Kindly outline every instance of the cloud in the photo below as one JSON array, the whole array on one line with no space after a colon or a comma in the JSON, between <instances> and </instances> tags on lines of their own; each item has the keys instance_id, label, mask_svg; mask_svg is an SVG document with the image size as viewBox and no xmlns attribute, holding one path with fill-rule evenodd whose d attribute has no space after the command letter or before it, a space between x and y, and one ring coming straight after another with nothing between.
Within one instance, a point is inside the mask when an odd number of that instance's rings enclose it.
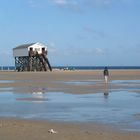
<instances>
[{"instance_id":1,"label":"cloud","mask_svg":"<svg viewBox=\"0 0 140 140\"><path fill-rule=\"evenodd\" d=\"M11 50L10 52L6 51L2 51L1 49L0 54L0 56L3 58L8 58L6 59L1 59L0 61L0 65L6 66L7 65L11 65L12 62L14 62L14 58L13 58ZM11 62L11 60L12 60L12 61Z\"/></svg>"},{"instance_id":2,"label":"cloud","mask_svg":"<svg viewBox=\"0 0 140 140\"><path fill-rule=\"evenodd\" d=\"M63 48L62 50L62 48L58 50L59 49L54 50L56 51L51 53L55 54L54 53L57 55L66 56L84 56L87 55L85 56L98 55L104 55L105 53L105 49L101 48L95 48L89 47L91 48L76 47L72 46L74 47L70 46L72 47Z\"/></svg>"},{"instance_id":3,"label":"cloud","mask_svg":"<svg viewBox=\"0 0 140 140\"><path fill-rule=\"evenodd\" d=\"M50 3L57 6L61 8L68 9L74 11L79 11L77 12L81 11L81 7L82 9L80 2L77 0L50 0Z\"/></svg>"},{"instance_id":4,"label":"cloud","mask_svg":"<svg viewBox=\"0 0 140 140\"><path fill-rule=\"evenodd\" d=\"M68 4L68 0L51 0L51 2L58 5L62 5L63 6Z\"/></svg>"},{"instance_id":5,"label":"cloud","mask_svg":"<svg viewBox=\"0 0 140 140\"><path fill-rule=\"evenodd\" d=\"M43 7L43 8L49 6L56 6L60 8L60 9L74 11L80 13L86 12L89 9L93 9L91 10L97 9L101 9L113 7L113 6L122 4L125 5L129 4L130 5L136 3L136 0L28 0L28 5L29 3L30 7L34 8Z\"/></svg>"},{"instance_id":6,"label":"cloud","mask_svg":"<svg viewBox=\"0 0 140 140\"><path fill-rule=\"evenodd\" d=\"M137 3L137 0L84 0L83 3L83 7L82 8L91 9L95 10L93 9L101 9L99 10L103 9L103 10L107 9L111 9L116 6L118 7L122 6L120 7L125 6L130 6Z\"/></svg>"},{"instance_id":7,"label":"cloud","mask_svg":"<svg viewBox=\"0 0 140 140\"><path fill-rule=\"evenodd\" d=\"M48 51L52 53L56 53L55 52L57 53L58 49L57 50L56 46L54 42L52 42L48 44Z\"/></svg>"},{"instance_id":8,"label":"cloud","mask_svg":"<svg viewBox=\"0 0 140 140\"><path fill-rule=\"evenodd\" d=\"M83 27L84 32L85 32L89 35L87 36L91 35L95 38L104 38L105 37L105 33L102 31L100 31L96 30L89 26L84 26L86 27Z\"/></svg>"},{"instance_id":9,"label":"cloud","mask_svg":"<svg viewBox=\"0 0 140 140\"><path fill-rule=\"evenodd\" d=\"M92 39L105 39L103 38L107 37L107 35L103 30L99 29L94 29L91 24L91 27L89 24L88 26L86 25L81 28L81 32L78 33L76 37L77 39L83 41L81 40Z\"/></svg>"},{"instance_id":10,"label":"cloud","mask_svg":"<svg viewBox=\"0 0 140 140\"><path fill-rule=\"evenodd\" d=\"M96 48L95 50L96 54L105 54L105 53L104 49L100 48Z\"/></svg>"},{"instance_id":11,"label":"cloud","mask_svg":"<svg viewBox=\"0 0 140 140\"><path fill-rule=\"evenodd\" d=\"M122 3L123 4L129 4L136 1L137 0L85 0L85 3L92 5L90 4L95 5L97 6L98 5L110 6L109 5Z\"/></svg>"},{"instance_id":12,"label":"cloud","mask_svg":"<svg viewBox=\"0 0 140 140\"><path fill-rule=\"evenodd\" d=\"M139 55L140 51L140 43L137 44L130 47L128 48L131 48L131 52L138 53ZM126 49L127 49L127 48L126 47Z\"/></svg>"},{"instance_id":13,"label":"cloud","mask_svg":"<svg viewBox=\"0 0 140 140\"><path fill-rule=\"evenodd\" d=\"M5 56L10 56L11 54L11 52L5 51L0 51L0 55Z\"/></svg>"},{"instance_id":14,"label":"cloud","mask_svg":"<svg viewBox=\"0 0 140 140\"><path fill-rule=\"evenodd\" d=\"M112 4L114 0L86 0L85 3L92 5L90 4L95 5L97 6L98 5L108 5Z\"/></svg>"},{"instance_id":15,"label":"cloud","mask_svg":"<svg viewBox=\"0 0 140 140\"><path fill-rule=\"evenodd\" d=\"M81 4L79 1L80 0L28 0L28 3L30 7L34 8L38 8L39 6L39 8L44 7L42 8L49 6L56 6L62 9L66 9L64 10L68 9L72 11L79 11L77 12L81 11L81 7L82 9Z\"/></svg>"},{"instance_id":16,"label":"cloud","mask_svg":"<svg viewBox=\"0 0 140 140\"><path fill-rule=\"evenodd\" d=\"M40 7L40 3L39 3L35 0L28 0L28 2L29 6L33 8L37 8Z\"/></svg>"}]
</instances>

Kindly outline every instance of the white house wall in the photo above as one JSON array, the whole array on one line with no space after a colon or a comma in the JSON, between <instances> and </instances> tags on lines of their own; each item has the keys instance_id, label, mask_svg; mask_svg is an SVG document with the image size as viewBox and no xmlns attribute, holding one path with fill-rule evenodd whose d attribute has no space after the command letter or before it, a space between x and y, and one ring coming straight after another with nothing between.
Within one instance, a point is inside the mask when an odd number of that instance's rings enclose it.
<instances>
[{"instance_id":1,"label":"white house wall","mask_svg":"<svg viewBox=\"0 0 140 140\"><path fill-rule=\"evenodd\" d=\"M47 47L44 45L39 43L36 43L32 45L27 48L22 48L18 49L18 48L13 50L13 56L15 57L19 57L28 56L29 54L30 47L31 48L33 48L33 51L37 51L40 55L42 52L42 48L46 48L44 49L47 50Z\"/></svg>"},{"instance_id":2,"label":"white house wall","mask_svg":"<svg viewBox=\"0 0 140 140\"><path fill-rule=\"evenodd\" d=\"M17 49L13 50L13 56L15 57L19 57L19 56L23 57L24 56L28 56L28 49L26 48L22 49Z\"/></svg>"},{"instance_id":3,"label":"white house wall","mask_svg":"<svg viewBox=\"0 0 140 140\"><path fill-rule=\"evenodd\" d=\"M47 48L47 47L39 43L37 43L33 45L28 47L28 51L31 49L29 48L33 48L33 51L37 51L40 55L42 52L42 48L48 49Z\"/></svg>"}]
</instances>

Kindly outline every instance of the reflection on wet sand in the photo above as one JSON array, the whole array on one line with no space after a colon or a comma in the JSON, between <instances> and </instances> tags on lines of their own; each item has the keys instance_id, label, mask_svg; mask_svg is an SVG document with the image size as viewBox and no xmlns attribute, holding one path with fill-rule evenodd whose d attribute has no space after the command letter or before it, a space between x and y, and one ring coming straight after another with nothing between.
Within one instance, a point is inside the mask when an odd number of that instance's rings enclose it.
<instances>
[{"instance_id":1,"label":"reflection on wet sand","mask_svg":"<svg viewBox=\"0 0 140 140\"><path fill-rule=\"evenodd\" d=\"M107 98L108 98L109 94L109 92L104 92L104 97Z\"/></svg>"},{"instance_id":2,"label":"reflection on wet sand","mask_svg":"<svg viewBox=\"0 0 140 140\"><path fill-rule=\"evenodd\" d=\"M125 127L126 124L130 126L133 130L135 128L140 131L139 118L139 114L140 114L138 106L140 106L140 97L138 93L132 92L132 90L119 90L119 91L111 89L112 83L110 82L106 84L101 82L103 88L101 92L95 94L94 91L90 94L72 94L60 92L47 92L47 88L39 86L31 87L23 88L25 87L15 89L12 91L5 91L0 94L0 117L11 117L15 116L16 118L37 119L45 119L53 121L67 121L72 122L70 121L89 122L101 122L109 124L113 124L115 125L119 124L120 127Z\"/></svg>"},{"instance_id":3,"label":"reflection on wet sand","mask_svg":"<svg viewBox=\"0 0 140 140\"><path fill-rule=\"evenodd\" d=\"M47 92L48 90L47 86L42 86L44 87L40 86L36 86L32 85L34 86L22 87L13 87L12 89L13 93L24 93L37 94L39 95L40 93L40 95Z\"/></svg>"},{"instance_id":4,"label":"reflection on wet sand","mask_svg":"<svg viewBox=\"0 0 140 140\"><path fill-rule=\"evenodd\" d=\"M16 89L13 90L13 94L17 94L17 96L20 92L21 95L24 95L18 98L15 99L18 101L47 101L46 94L47 93L45 88L41 87L36 87L32 88L34 87L29 87L27 90L27 87L26 90L28 91L24 92L24 88L18 88L18 90ZM25 93L30 97L24 97L26 96Z\"/></svg>"},{"instance_id":5,"label":"reflection on wet sand","mask_svg":"<svg viewBox=\"0 0 140 140\"><path fill-rule=\"evenodd\" d=\"M37 87L35 91L35 88L32 92L30 91L31 92L30 96L32 97L29 97L25 98L25 97L16 98L17 101L47 101L47 100L46 96L43 96L47 94L46 93L44 89L44 88L39 87L38 89Z\"/></svg>"},{"instance_id":6,"label":"reflection on wet sand","mask_svg":"<svg viewBox=\"0 0 140 140\"><path fill-rule=\"evenodd\" d=\"M16 81L12 80L0 80L0 83L14 83Z\"/></svg>"},{"instance_id":7,"label":"reflection on wet sand","mask_svg":"<svg viewBox=\"0 0 140 140\"><path fill-rule=\"evenodd\" d=\"M109 83L105 83L104 96L104 98L108 98L109 94Z\"/></svg>"},{"instance_id":8,"label":"reflection on wet sand","mask_svg":"<svg viewBox=\"0 0 140 140\"><path fill-rule=\"evenodd\" d=\"M41 98L31 97L33 98L16 98L17 101L47 101L47 99Z\"/></svg>"},{"instance_id":9,"label":"reflection on wet sand","mask_svg":"<svg viewBox=\"0 0 140 140\"><path fill-rule=\"evenodd\" d=\"M140 130L140 126L136 126L135 124L137 124L139 120L136 118L134 114L139 114L140 99L138 96L137 98L137 93L132 93L124 91L118 92L111 92L109 96L108 87L106 90L104 93L104 97L102 93L92 94L84 94L80 95L72 94L57 92L52 92L44 93L38 92L25 94L17 93L13 93L9 92L0 94L0 107L0 116L6 117L10 117L15 116L18 118L37 119L45 119L53 121L67 121L72 122L70 121L89 122L100 122L117 125L117 123L121 123L124 128L124 126L126 121L130 123L126 123L132 127L130 128L135 128L135 127ZM109 98L108 102L104 102L104 98ZM130 99L131 101L134 104L130 104Z\"/></svg>"}]
</instances>

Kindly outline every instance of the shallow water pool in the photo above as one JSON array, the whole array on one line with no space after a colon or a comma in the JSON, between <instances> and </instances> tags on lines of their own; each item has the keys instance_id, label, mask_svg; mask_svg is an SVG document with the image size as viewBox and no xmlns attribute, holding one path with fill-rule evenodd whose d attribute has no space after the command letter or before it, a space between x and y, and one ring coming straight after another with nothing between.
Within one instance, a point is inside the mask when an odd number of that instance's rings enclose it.
<instances>
[{"instance_id":1,"label":"shallow water pool","mask_svg":"<svg viewBox=\"0 0 140 140\"><path fill-rule=\"evenodd\" d=\"M80 95L76 94L72 94L57 92L51 92L45 93L39 92L35 92L31 94L27 93L16 93L9 91L0 93L0 117L10 117L26 119L31 119L56 121L75 122L94 122L114 125L124 129L129 130L140 131L140 94L138 93L123 91L112 92L108 93L108 92L103 93L85 94Z\"/></svg>"}]
</instances>

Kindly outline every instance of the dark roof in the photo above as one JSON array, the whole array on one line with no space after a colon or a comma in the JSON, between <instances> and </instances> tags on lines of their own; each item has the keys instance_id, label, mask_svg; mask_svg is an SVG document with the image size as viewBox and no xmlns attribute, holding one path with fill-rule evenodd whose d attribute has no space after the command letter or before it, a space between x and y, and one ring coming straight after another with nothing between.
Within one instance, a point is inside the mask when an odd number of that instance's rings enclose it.
<instances>
[{"instance_id":1,"label":"dark roof","mask_svg":"<svg viewBox=\"0 0 140 140\"><path fill-rule=\"evenodd\" d=\"M28 48L30 46L36 44L34 43L29 43L31 44L26 44L20 45L12 49L17 49Z\"/></svg>"}]
</instances>

